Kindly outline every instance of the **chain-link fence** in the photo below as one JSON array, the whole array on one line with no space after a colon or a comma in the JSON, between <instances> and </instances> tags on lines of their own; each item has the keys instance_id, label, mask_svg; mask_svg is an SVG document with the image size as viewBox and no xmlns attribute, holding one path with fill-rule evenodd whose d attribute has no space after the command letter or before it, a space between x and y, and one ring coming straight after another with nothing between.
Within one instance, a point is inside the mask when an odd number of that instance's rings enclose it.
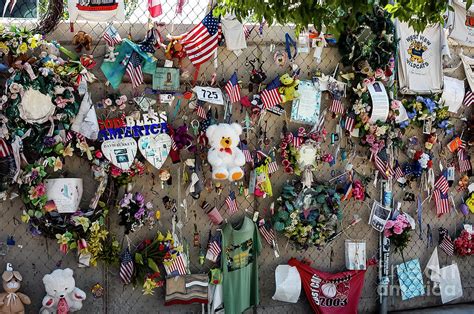
<instances>
[{"instance_id":1,"label":"chain-link fence","mask_svg":"<svg viewBox=\"0 0 474 314\"><path fill-rule=\"evenodd\" d=\"M64 256L59 253L55 241L31 237L19 218L23 206L19 198L2 203L1 238L13 234L17 245L9 248L7 255L3 257L4 262L11 262L23 275L24 281L22 290L32 298L33 304L27 310L33 312L39 308L44 292L40 278L57 267L69 267L74 268L77 286L88 292L97 281L105 287L105 296L101 299L92 299L90 292L83 311L118 313L159 311L161 313L201 311L201 306L182 306L164 307L163 290L152 296L144 296L140 287L122 286L116 269L101 265L95 268L76 268L76 257L71 254ZM171 228L171 212L164 209L162 198L168 196L178 201L177 214L184 225L180 233L190 248L191 272L207 272L212 264L199 265L200 248L192 246L195 229L199 233L201 247L205 247L209 230L214 228L200 206L204 200L216 206L227 221L234 222L258 210L263 217L271 219L271 203L276 201L284 182L293 178L280 168L271 178L274 194L273 198L258 198L241 196L237 184L224 183L221 192L202 193L200 200L195 200L184 193L186 186L183 182L183 163L173 164L168 160L164 167L171 170L173 184L161 186L156 170L149 165L146 175L136 180L133 190L142 192L163 213L160 222L151 230L142 230L131 235L132 244L137 244L146 237L152 237L158 229L164 231ZM273 251L266 243L259 259L261 303L256 312L291 313L307 313L311 310L304 295L297 304L284 304L271 299L275 288L274 272L277 265L286 263L290 257L305 258L313 261L312 267L329 272L337 272L345 270L344 251L344 239L366 240L368 257L375 257L378 251L378 233L367 224L372 202L379 199L379 189L370 181L366 189L370 197L363 202L351 200L343 203L342 228L349 225L354 215L360 215L362 222L349 229L329 245L321 249L311 248L305 251L296 251L284 237L278 236L277 240L281 257L275 258ZM277 75L289 72L289 63L281 67L274 62L274 52L284 49L284 37L287 32L294 38L292 27L264 25L260 35L259 24L248 24L253 29L247 41L248 47L238 56L221 46L218 50L217 68L209 61L201 67L198 85L208 85L215 72L217 85L221 87L233 72L237 71L243 87L243 93L247 94L251 68L245 61L257 59L263 62L262 68L267 75L267 83ZM423 206L423 232L415 231L404 254L405 261L418 258L423 269L438 241L437 228L444 225L453 236L458 232L465 218L456 211L438 218L432 202ZM165 23L161 34L181 35L204 17L210 7L203 1L187 0L180 15L176 13L176 3L163 2L163 13L158 20ZM262 129L266 132L270 142L265 149L279 146L281 129L286 121L290 130L296 130L300 125L290 122L288 115L290 105L286 104L287 113L281 116L268 113L253 123L248 138L250 149L256 149ZM114 24L123 38L130 37L136 41L143 39L150 24L146 1L131 0L127 2L127 22ZM311 52L307 54L299 53L294 61L301 69L300 79L310 79L317 70L330 75L338 65L339 58L337 47L324 48L321 64L316 63ZM454 302L472 302L474 298L473 258L449 257L440 250L440 266L456 262L460 269L464 295ZM378 267L370 267L366 274L364 287L359 305L359 312L375 312L378 306L377 281ZM83 30L93 37L93 53L97 62L101 65L106 49L102 36L108 24L77 20L74 24L75 31ZM395 289L389 298L389 309L394 310L425 307L441 304L440 297L428 291L428 295L403 302ZM65 166L69 176L78 176L86 178L84 198L88 199L94 192L95 187L88 167L78 160L73 159ZM373 179L373 169L363 149L356 147L356 152L350 161L359 175ZM98 81L90 86L94 103L98 102L114 90L105 85L106 79L98 68L92 71L98 76ZM74 34L65 20L48 38L72 49L71 41ZM324 165L316 172L316 180L324 182L344 172L344 164L339 158L334 166ZM183 99L175 119L168 121L174 126L189 124L196 116ZM140 95L152 80L145 76L145 84L133 91L126 77L118 92L130 96ZM418 183L403 188L394 185L394 198L401 202L408 191L417 195L421 191ZM236 192L239 210L238 214L230 215L224 201L231 190ZM111 210L110 229L119 239L123 239L123 230L119 225L116 210ZM238 106L233 108L231 121L245 120L245 111ZM403 201L403 209L416 218L416 202ZM325 127L330 132L335 132L337 120L327 115ZM176 100L172 105L158 104L156 109L175 113ZM180 71L193 74L193 66L185 58ZM421 130L412 127L407 130L406 137L421 136ZM31 20L10 19L6 22L31 26ZM391 254L390 265L402 263L401 255ZM163 48L155 53L160 67L164 62ZM212 106L221 121L224 115L224 107ZM433 231L433 242L428 241L426 232L428 223ZM328 107L330 100L328 94L323 94L322 109ZM191 89L190 81L182 79L181 90ZM335 147L328 142L322 148L334 154ZM206 180L210 179L209 165L204 165L203 170ZM392 271L391 283L398 285L396 271ZM341 147L349 149L346 138L340 138ZM464 127L462 121L456 119L457 131ZM439 145L445 145L449 137L441 137ZM462 69L454 72L459 78L463 76ZM457 205L463 193L454 196ZM406 156L400 153L398 161L403 162ZM194 156L183 153L182 160ZM246 183L250 165L246 165ZM103 118L104 112L98 111L99 118ZM457 55L459 49L455 47L453 55ZM428 279L424 277L425 285L429 285ZM187 206L181 206L186 199Z\"/></svg>"}]
</instances>

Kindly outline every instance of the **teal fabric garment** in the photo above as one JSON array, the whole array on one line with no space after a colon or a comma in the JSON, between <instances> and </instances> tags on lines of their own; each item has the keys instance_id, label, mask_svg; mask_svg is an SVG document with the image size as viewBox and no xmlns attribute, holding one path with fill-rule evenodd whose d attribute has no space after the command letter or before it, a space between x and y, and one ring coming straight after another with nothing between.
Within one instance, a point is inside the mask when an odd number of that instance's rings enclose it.
<instances>
[{"instance_id":1,"label":"teal fabric garment","mask_svg":"<svg viewBox=\"0 0 474 314\"><path fill-rule=\"evenodd\" d=\"M113 88L117 89L121 83L126 70L126 64L122 64L122 62L128 54L129 55L135 51L142 57L142 72L153 75L156 70L156 59L150 54L142 51L138 45L128 39L124 39L122 43L115 48L115 52L119 52L115 62L102 62L101 69L107 79L110 83Z\"/></svg>"},{"instance_id":2,"label":"teal fabric garment","mask_svg":"<svg viewBox=\"0 0 474 314\"><path fill-rule=\"evenodd\" d=\"M234 227L229 223L224 226L222 233L222 256L221 260L223 273L223 282L224 308L226 314L239 314L250 307L259 303L259 294L258 265L257 258L261 251L261 242L258 230L254 222L246 216L238 226Z\"/></svg>"}]
</instances>

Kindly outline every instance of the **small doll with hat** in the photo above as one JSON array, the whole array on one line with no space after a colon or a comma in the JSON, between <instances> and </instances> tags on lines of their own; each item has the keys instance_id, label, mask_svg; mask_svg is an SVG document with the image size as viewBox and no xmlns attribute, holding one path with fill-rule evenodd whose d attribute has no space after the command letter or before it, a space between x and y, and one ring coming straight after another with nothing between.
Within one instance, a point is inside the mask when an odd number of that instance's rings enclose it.
<instances>
[{"instance_id":1,"label":"small doll with hat","mask_svg":"<svg viewBox=\"0 0 474 314\"><path fill-rule=\"evenodd\" d=\"M3 284L4 292L0 294L0 313L25 313L24 304L28 305L32 303L30 299L27 295L17 291L21 288L22 275L17 271L13 271L12 265L8 262L6 269L2 275Z\"/></svg>"}]
</instances>

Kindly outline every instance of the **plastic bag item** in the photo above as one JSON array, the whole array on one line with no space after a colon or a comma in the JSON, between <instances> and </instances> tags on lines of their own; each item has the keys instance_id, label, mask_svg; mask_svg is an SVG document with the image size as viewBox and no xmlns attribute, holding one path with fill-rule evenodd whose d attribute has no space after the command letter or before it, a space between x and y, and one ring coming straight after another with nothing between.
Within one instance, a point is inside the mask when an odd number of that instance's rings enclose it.
<instances>
[{"instance_id":1,"label":"plastic bag item","mask_svg":"<svg viewBox=\"0 0 474 314\"><path fill-rule=\"evenodd\" d=\"M278 265L275 271L276 290L274 295L271 299L275 300L292 303L297 303L301 292L301 280L300 276L296 267L288 265Z\"/></svg>"}]
</instances>

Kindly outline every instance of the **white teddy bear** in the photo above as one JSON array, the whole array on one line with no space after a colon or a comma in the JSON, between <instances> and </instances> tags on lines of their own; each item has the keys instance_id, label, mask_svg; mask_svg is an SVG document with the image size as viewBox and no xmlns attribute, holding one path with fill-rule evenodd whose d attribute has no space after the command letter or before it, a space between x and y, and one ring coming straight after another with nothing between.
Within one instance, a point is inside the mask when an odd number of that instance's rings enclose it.
<instances>
[{"instance_id":1,"label":"white teddy bear","mask_svg":"<svg viewBox=\"0 0 474 314\"><path fill-rule=\"evenodd\" d=\"M116 58L119 54L119 52L115 52L115 47L113 46L107 46L107 50L106 57L104 60L104 62L115 62L116 60Z\"/></svg>"},{"instance_id":2,"label":"white teddy bear","mask_svg":"<svg viewBox=\"0 0 474 314\"><path fill-rule=\"evenodd\" d=\"M223 123L209 126L206 131L206 135L209 141L211 147L208 152L208 160L212 168L212 178L219 180L223 180L227 179L231 181L236 181L242 179L244 175L244 171L240 168L245 165L245 157L242 151L238 147L240 139L239 137L242 133L242 128L238 123L226 124Z\"/></svg>"},{"instance_id":3,"label":"white teddy bear","mask_svg":"<svg viewBox=\"0 0 474 314\"><path fill-rule=\"evenodd\" d=\"M43 306L40 311L41 314L65 313L79 311L82 307L82 303L86 298L86 293L75 286L75 281L73 275L73 270L68 268L64 269L56 269L50 274L48 274L43 277L43 281L47 295L43 299L42 304Z\"/></svg>"}]
</instances>

